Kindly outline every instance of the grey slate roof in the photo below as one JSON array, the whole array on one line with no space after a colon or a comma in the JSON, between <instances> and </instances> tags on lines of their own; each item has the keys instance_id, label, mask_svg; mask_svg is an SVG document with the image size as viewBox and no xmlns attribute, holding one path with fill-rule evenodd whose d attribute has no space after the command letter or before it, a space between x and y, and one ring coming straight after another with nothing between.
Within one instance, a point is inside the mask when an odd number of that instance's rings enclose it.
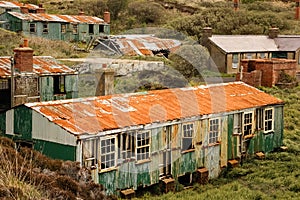
<instances>
[{"instance_id":1,"label":"grey slate roof","mask_svg":"<svg viewBox=\"0 0 300 200\"><path fill-rule=\"evenodd\" d=\"M277 44L279 52L280 51L295 51L299 49L300 47L300 35L280 35L279 37L274 39L276 44Z\"/></svg>"},{"instance_id":2,"label":"grey slate roof","mask_svg":"<svg viewBox=\"0 0 300 200\"><path fill-rule=\"evenodd\" d=\"M297 51L300 47L300 35L279 35L276 39L271 39L265 35L214 35L208 39L224 51L224 52L229 53L242 52L240 53L253 52L262 52L283 51Z\"/></svg>"},{"instance_id":3,"label":"grey slate roof","mask_svg":"<svg viewBox=\"0 0 300 200\"><path fill-rule=\"evenodd\" d=\"M224 51L228 53L241 52L263 52L278 51L277 44L276 44L274 39L270 39L268 36L262 35L214 35L208 39L215 44Z\"/></svg>"}]
</instances>

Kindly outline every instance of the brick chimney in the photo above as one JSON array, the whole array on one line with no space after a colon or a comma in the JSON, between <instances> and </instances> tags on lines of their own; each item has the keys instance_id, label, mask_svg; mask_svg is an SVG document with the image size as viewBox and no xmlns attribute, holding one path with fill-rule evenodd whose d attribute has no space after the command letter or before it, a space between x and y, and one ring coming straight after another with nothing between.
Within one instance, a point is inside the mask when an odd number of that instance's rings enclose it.
<instances>
[{"instance_id":1,"label":"brick chimney","mask_svg":"<svg viewBox=\"0 0 300 200\"><path fill-rule=\"evenodd\" d=\"M212 28L210 27L204 27L202 30L202 32L201 45L206 46L207 46L207 44L210 36L211 38L212 36Z\"/></svg>"},{"instance_id":2,"label":"brick chimney","mask_svg":"<svg viewBox=\"0 0 300 200\"><path fill-rule=\"evenodd\" d=\"M29 48L28 45L28 39L24 39L24 42L22 46L14 49L14 64L15 70L19 71L20 72L33 72L33 49Z\"/></svg>"},{"instance_id":3,"label":"brick chimney","mask_svg":"<svg viewBox=\"0 0 300 200\"><path fill-rule=\"evenodd\" d=\"M237 11L239 7L239 0L233 0L233 6L235 11Z\"/></svg>"},{"instance_id":4,"label":"brick chimney","mask_svg":"<svg viewBox=\"0 0 300 200\"><path fill-rule=\"evenodd\" d=\"M84 13L83 10L79 10L81 11L77 14L81 16L85 15L85 11Z\"/></svg>"},{"instance_id":5,"label":"brick chimney","mask_svg":"<svg viewBox=\"0 0 300 200\"><path fill-rule=\"evenodd\" d=\"M280 29L276 28L273 27L269 29L269 38L272 39L279 37L278 36L279 30Z\"/></svg>"},{"instance_id":6,"label":"brick chimney","mask_svg":"<svg viewBox=\"0 0 300 200\"><path fill-rule=\"evenodd\" d=\"M96 77L98 81L98 84L96 90L96 96L101 96L113 94L114 90L114 70L110 68L101 68L103 69L99 69L95 70Z\"/></svg>"},{"instance_id":7,"label":"brick chimney","mask_svg":"<svg viewBox=\"0 0 300 200\"><path fill-rule=\"evenodd\" d=\"M106 11L104 13L104 22L108 24L110 23L110 12Z\"/></svg>"},{"instance_id":8,"label":"brick chimney","mask_svg":"<svg viewBox=\"0 0 300 200\"><path fill-rule=\"evenodd\" d=\"M29 12L29 11L28 7L24 6L20 6L21 12L21 13L26 14L30 13Z\"/></svg>"},{"instance_id":9,"label":"brick chimney","mask_svg":"<svg viewBox=\"0 0 300 200\"><path fill-rule=\"evenodd\" d=\"M43 8L43 4L39 4L38 6L40 7L36 9L36 12L39 13L45 13L45 8Z\"/></svg>"},{"instance_id":10,"label":"brick chimney","mask_svg":"<svg viewBox=\"0 0 300 200\"><path fill-rule=\"evenodd\" d=\"M299 20L300 16L300 0L295 0L296 4L295 9L295 19L298 20Z\"/></svg>"}]
</instances>

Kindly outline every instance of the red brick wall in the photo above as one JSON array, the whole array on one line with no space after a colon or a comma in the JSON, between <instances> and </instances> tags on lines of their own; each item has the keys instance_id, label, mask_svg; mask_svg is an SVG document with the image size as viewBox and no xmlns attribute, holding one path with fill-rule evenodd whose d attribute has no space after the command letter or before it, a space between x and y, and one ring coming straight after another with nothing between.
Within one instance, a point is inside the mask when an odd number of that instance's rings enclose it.
<instances>
[{"instance_id":1,"label":"red brick wall","mask_svg":"<svg viewBox=\"0 0 300 200\"><path fill-rule=\"evenodd\" d=\"M30 48L26 47L24 48L18 48L14 49L15 54L14 57L15 69L20 72L32 72L33 70L33 50Z\"/></svg>"},{"instance_id":2,"label":"red brick wall","mask_svg":"<svg viewBox=\"0 0 300 200\"><path fill-rule=\"evenodd\" d=\"M252 86L257 87L261 86L261 82L262 72L257 70L255 70L251 72L242 72L242 80L240 80L241 76L240 78L241 73L237 73L236 80L238 81L242 81Z\"/></svg>"}]
</instances>

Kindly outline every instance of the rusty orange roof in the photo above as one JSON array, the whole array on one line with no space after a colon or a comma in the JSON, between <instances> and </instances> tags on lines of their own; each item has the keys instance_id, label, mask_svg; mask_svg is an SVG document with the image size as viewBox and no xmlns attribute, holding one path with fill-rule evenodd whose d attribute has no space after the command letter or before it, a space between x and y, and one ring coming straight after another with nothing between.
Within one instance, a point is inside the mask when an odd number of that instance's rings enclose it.
<instances>
[{"instance_id":1,"label":"rusty orange roof","mask_svg":"<svg viewBox=\"0 0 300 200\"><path fill-rule=\"evenodd\" d=\"M16 2L0 1L0 7L7 8L14 8L27 7L28 9L32 9L34 10L39 8L39 6L32 4L28 4Z\"/></svg>"},{"instance_id":2,"label":"rusty orange roof","mask_svg":"<svg viewBox=\"0 0 300 200\"><path fill-rule=\"evenodd\" d=\"M57 61L52 57L48 56L34 56L33 59L33 73L40 74L38 75L58 74L73 74L78 73L72 69L67 66L62 64ZM0 57L0 77L5 78L10 76L11 74L11 61L10 57Z\"/></svg>"},{"instance_id":3,"label":"rusty orange roof","mask_svg":"<svg viewBox=\"0 0 300 200\"><path fill-rule=\"evenodd\" d=\"M221 113L241 110L256 107L278 104L283 104L283 101L272 96L242 82L233 82L231 83L219 84L186 88L169 89L152 91L140 93L120 94L79 99L44 102L29 103L24 105L45 116L50 121L55 123L71 133L75 135L90 134L95 134L104 131L124 128L134 126L145 125L155 123L167 122L180 119L202 116L217 113Z\"/></svg>"},{"instance_id":4,"label":"rusty orange roof","mask_svg":"<svg viewBox=\"0 0 300 200\"><path fill-rule=\"evenodd\" d=\"M178 40L172 39L164 39L160 38L150 35L136 34L138 35L118 35L111 38L111 40L115 42L119 48L121 52L126 55L153 55L152 51L169 50L172 52L179 48L181 44L182 43Z\"/></svg>"},{"instance_id":5,"label":"rusty orange roof","mask_svg":"<svg viewBox=\"0 0 300 200\"><path fill-rule=\"evenodd\" d=\"M75 23L79 23L98 24L104 24L104 20L100 18L94 16L78 15L58 15L42 13L30 13L26 14L15 12L8 12L9 14L22 20L33 21L53 22Z\"/></svg>"}]
</instances>

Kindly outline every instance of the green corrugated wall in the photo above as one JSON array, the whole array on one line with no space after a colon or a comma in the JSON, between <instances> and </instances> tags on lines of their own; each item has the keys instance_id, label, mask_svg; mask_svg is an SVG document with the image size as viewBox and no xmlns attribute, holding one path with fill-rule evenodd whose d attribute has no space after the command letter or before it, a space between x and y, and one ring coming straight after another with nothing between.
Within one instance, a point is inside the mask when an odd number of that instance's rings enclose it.
<instances>
[{"instance_id":1,"label":"green corrugated wall","mask_svg":"<svg viewBox=\"0 0 300 200\"><path fill-rule=\"evenodd\" d=\"M21 138L18 139L32 140L32 110L24 106L19 106L21 107L16 107L14 110L14 133L16 134L20 134Z\"/></svg>"},{"instance_id":2,"label":"green corrugated wall","mask_svg":"<svg viewBox=\"0 0 300 200\"><path fill-rule=\"evenodd\" d=\"M0 113L0 135L2 133L3 135L6 131L6 113L4 112L2 113Z\"/></svg>"}]
</instances>

